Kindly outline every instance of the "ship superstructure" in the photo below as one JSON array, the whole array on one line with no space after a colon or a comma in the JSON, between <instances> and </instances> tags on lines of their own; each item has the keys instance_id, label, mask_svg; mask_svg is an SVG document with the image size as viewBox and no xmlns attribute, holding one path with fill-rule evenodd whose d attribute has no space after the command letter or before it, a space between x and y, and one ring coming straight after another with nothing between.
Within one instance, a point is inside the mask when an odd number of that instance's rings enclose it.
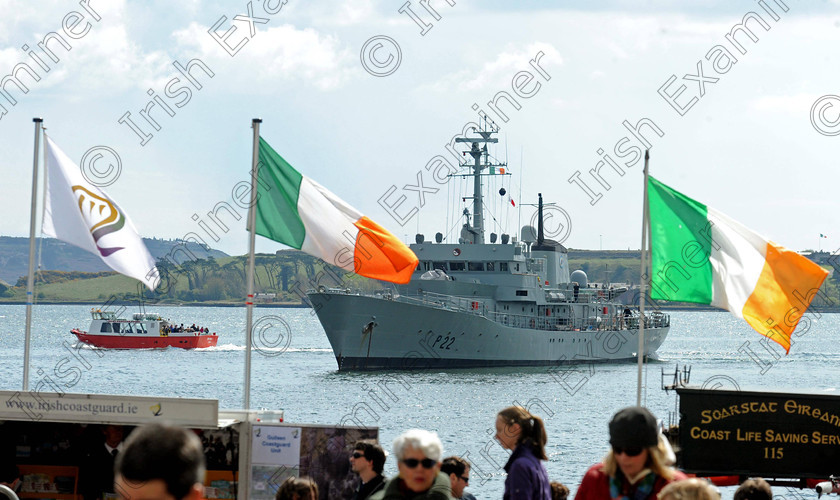
<instances>
[{"instance_id":1,"label":"ship superstructure","mask_svg":"<svg viewBox=\"0 0 840 500\"><path fill-rule=\"evenodd\" d=\"M505 234L491 234L485 243L482 172L494 167L487 153L487 143L496 142L492 131L477 131L479 137L455 139L469 145L473 164L464 164L473 180L472 214L465 208L465 220L457 243L444 243L440 232L432 243L419 233L410 247L420 261L409 283L372 295L347 289L322 287L307 294L329 339L340 370L403 369L558 365L563 363L629 360L637 357L639 317L637 309L614 300L628 288L589 284L584 271L569 272L568 252L562 244L544 237L542 195L539 199L537 228L523 227L520 241ZM669 315L658 312L645 315L645 357L654 353L664 341L669 329Z\"/></svg>"}]
</instances>

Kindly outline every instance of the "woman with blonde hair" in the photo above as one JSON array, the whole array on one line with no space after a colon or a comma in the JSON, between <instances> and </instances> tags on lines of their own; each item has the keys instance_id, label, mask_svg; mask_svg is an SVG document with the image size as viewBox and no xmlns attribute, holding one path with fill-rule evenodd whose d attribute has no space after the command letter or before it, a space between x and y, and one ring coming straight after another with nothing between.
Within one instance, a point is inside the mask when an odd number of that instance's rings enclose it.
<instances>
[{"instance_id":1,"label":"woman with blonde hair","mask_svg":"<svg viewBox=\"0 0 840 500\"><path fill-rule=\"evenodd\" d=\"M664 444L660 442L655 417L644 407L630 407L616 412L609 424L610 441L611 449L602 462L593 466L586 472L576 493L575 500L637 500L656 499L658 493L670 482L687 478L684 474L670 467L667 460L667 450Z\"/></svg>"},{"instance_id":2,"label":"woman with blonde hair","mask_svg":"<svg viewBox=\"0 0 840 500\"><path fill-rule=\"evenodd\" d=\"M496 421L496 438L503 447L513 451L504 468L507 474L503 499L532 500L551 500L551 491L547 473L541 461L547 459L545 448L547 437L543 420L521 407L513 406L504 409L498 413Z\"/></svg>"},{"instance_id":3,"label":"woman with blonde hair","mask_svg":"<svg viewBox=\"0 0 840 500\"><path fill-rule=\"evenodd\" d=\"M720 500L721 496L720 491L705 479L691 478L689 479L673 482L665 486L658 495L658 500Z\"/></svg>"}]
</instances>

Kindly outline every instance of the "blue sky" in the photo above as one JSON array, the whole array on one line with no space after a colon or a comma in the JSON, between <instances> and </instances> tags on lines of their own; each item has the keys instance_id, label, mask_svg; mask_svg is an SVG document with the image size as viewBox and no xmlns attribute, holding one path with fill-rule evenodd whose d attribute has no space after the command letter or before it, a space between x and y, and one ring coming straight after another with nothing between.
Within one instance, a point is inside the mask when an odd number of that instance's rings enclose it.
<instances>
[{"instance_id":1,"label":"blue sky","mask_svg":"<svg viewBox=\"0 0 840 500\"><path fill-rule=\"evenodd\" d=\"M0 169L7 199L0 235L28 235L33 116L42 116L52 138L78 163L94 147L105 146L119 155L122 171L105 190L124 208L144 236L175 238L195 232L227 253L245 253L244 209L222 219L229 231L216 227L217 242L198 226L219 203L233 204L232 189L248 179L251 157L251 117L262 117L262 135L290 163L399 236L411 240L418 230L429 238L439 231L457 239L464 187L458 178L436 185L424 167L438 155L452 161L444 146L475 117L474 103L500 123L499 144L491 149L513 175L492 180L490 231L514 233L531 218L538 191L568 214L572 228L558 228L570 248L638 248L642 197L641 162L628 166L614 151L624 137L638 143L621 123L648 119L664 134L660 137L649 127L642 132L651 145L651 172L661 180L792 249L840 247L837 153L840 97L840 69L836 48L840 39L840 5L837 1L645 2L493 2L430 0L439 20L413 0L412 11L431 27L425 33L400 7L404 2L287 2L273 15L258 1L252 2L254 37L249 22L232 18L247 14L247 2L137 2L89 0L98 21L77 2L6 2L0 25L0 77L21 63L38 66L21 46L28 45L51 69L39 72L40 82L19 74L29 89L25 94L10 83L3 88L18 102L13 106L0 95L8 113L0 117ZM362 46L376 36L387 36L399 45L401 62L389 76L372 76L362 66ZM80 16L70 52L48 41L60 61L52 62L37 46L48 32L59 31L71 10ZM202 88L178 93L184 82L164 90L180 74L174 66L198 59L213 73L212 78L194 66L192 74ZM740 31L731 43L726 36L750 11L762 16L766 29L754 19L747 22L758 41ZM500 101L507 123L487 108L499 91L515 97L520 110ZM160 131L138 115L155 95L168 105L174 117L157 105L149 111ZM397 190L386 202L407 196L395 217L379 201L392 185ZM718 72L707 55L717 46L725 47L738 62L719 61ZM151 137L145 144L120 118L127 112ZM605 153L623 166L601 168L601 183L590 174ZM237 50L223 48L218 38L233 26L229 45L248 40ZM528 97L517 97L512 86L524 71L533 78L520 87ZM416 189L418 172L428 189L422 208ZM259 251L273 251L281 246L259 238ZM664 93L677 96L673 107L658 90L674 76ZM398 221L412 206L420 210L403 225ZM511 195L524 211L508 209ZM377 54L383 62L391 49L383 46ZM216 40L207 31L218 22ZM528 63L540 54L539 69ZM568 182L579 171L579 184Z\"/></svg>"}]
</instances>

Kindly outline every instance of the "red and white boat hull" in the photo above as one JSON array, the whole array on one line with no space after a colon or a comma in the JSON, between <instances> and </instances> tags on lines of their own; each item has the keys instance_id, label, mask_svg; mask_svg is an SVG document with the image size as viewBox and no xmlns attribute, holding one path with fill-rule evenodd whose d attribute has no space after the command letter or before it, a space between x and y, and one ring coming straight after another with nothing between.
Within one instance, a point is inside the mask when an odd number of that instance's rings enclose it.
<instances>
[{"instance_id":1,"label":"red and white boat hull","mask_svg":"<svg viewBox=\"0 0 840 500\"><path fill-rule=\"evenodd\" d=\"M112 335L92 334L76 329L70 331L77 337L80 342L100 348L123 349L152 348L174 347L186 349L204 348L216 346L218 338L217 334L183 334L173 333L166 336L154 335Z\"/></svg>"}]
</instances>

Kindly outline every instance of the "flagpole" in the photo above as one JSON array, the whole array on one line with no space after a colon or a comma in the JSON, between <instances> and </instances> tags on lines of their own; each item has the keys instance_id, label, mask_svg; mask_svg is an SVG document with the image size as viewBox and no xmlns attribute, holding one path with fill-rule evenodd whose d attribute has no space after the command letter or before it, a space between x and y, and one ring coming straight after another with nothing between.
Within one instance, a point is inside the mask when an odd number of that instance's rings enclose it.
<instances>
[{"instance_id":1,"label":"flagpole","mask_svg":"<svg viewBox=\"0 0 840 500\"><path fill-rule=\"evenodd\" d=\"M646 281L647 255L646 255L648 244L647 232L649 224L648 201L648 174L649 152L647 149L645 153L644 176L643 216L642 233L641 256L640 295L640 300L639 309L640 313L638 339L638 350L637 354L638 362L636 406L641 406L642 378L644 351L644 335L645 321L644 310L646 290Z\"/></svg>"},{"instance_id":2,"label":"flagpole","mask_svg":"<svg viewBox=\"0 0 840 500\"><path fill-rule=\"evenodd\" d=\"M29 364L30 354L32 309L34 301L34 269L35 247L36 214L37 208L37 191L38 163L40 139L43 118L32 118L35 125L35 131L31 207L30 224L29 255L26 300L25 342L24 347L23 382L23 390L28 392L29 386Z\"/></svg>"},{"instance_id":3,"label":"flagpole","mask_svg":"<svg viewBox=\"0 0 840 500\"><path fill-rule=\"evenodd\" d=\"M250 410L250 390L252 339L252 323L254 292L255 248L255 223L256 215L257 187L256 183L259 148L259 128L262 120L258 118L252 119L253 139L251 185L251 197L248 216L249 242L249 248L247 273L246 324L245 379L244 385L243 406L245 410Z\"/></svg>"}]
</instances>

